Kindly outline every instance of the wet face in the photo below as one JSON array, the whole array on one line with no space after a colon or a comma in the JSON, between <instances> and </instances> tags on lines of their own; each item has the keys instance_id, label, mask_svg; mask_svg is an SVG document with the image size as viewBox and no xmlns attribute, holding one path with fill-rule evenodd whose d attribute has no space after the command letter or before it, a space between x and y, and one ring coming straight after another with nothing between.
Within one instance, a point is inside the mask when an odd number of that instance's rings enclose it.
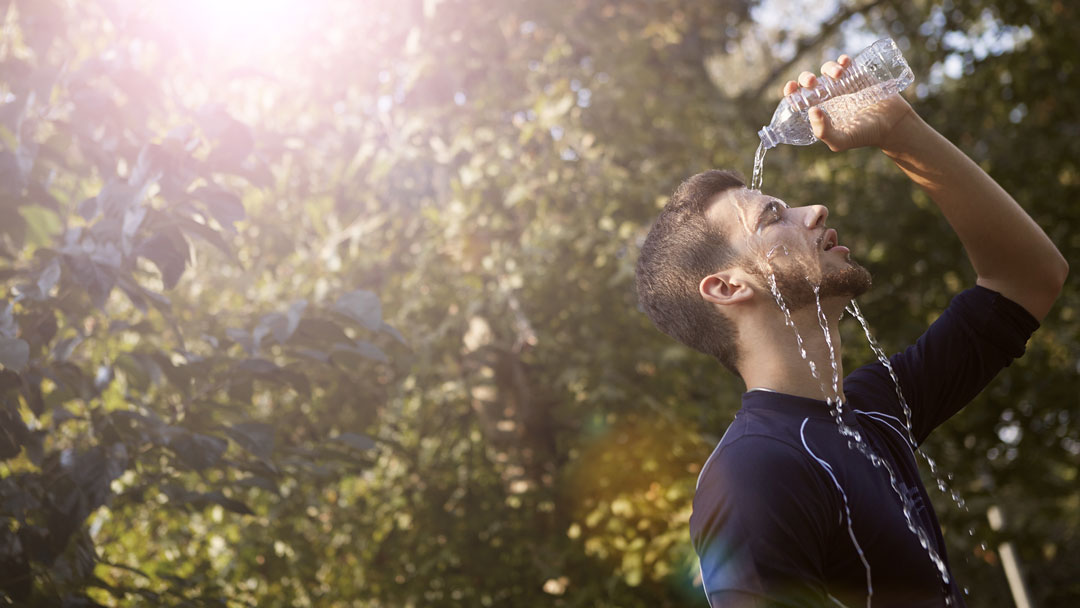
<instances>
[{"instance_id":1,"label":"wet face","mask_svg":"<svg viewBox=\"0 0 1080 608\"><path fill-rule=\"evenodd\" d=\"M725 192L709 210L710 220L721 222L732 246L740 254L744 268L760 279L762 289L768 290L767 277L773 276L786 304L792 310L814 305L815 299L814 288L819 286L821 299L836 298L850 299L865 292L870 286L870 272L852 260L848 248L840 244L837 232L826 225L828 210L820 205L789 207L784 201L757 191L744 188Z\"/></svg>"}]
</instances>

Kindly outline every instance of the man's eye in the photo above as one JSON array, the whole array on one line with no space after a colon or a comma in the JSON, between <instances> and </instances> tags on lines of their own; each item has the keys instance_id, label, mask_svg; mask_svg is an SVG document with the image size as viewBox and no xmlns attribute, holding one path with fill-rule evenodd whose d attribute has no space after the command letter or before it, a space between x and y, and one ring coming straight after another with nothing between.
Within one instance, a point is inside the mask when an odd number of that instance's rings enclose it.
<instances>
[{"instance_id":1,"label":"man's eye","mask_svg":"<svg viewBox=\"0 0 1080 608\"><path fill-rule=\"evenodd\" d=\"M780 220L782 215L781 207L778 203L774 202L770 202L767 206L766 210L767 218L768 223L772 223Z\"/></svg>"}]
</instances>

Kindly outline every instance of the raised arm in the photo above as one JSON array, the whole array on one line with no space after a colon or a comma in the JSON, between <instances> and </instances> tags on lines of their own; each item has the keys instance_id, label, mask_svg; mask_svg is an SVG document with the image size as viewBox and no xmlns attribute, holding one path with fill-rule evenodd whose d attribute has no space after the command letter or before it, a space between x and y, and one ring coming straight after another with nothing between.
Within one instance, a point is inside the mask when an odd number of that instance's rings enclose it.
<instances>
[{"instance_id":1,"label":"raised arm","mask_svg":"<svg viewBox=\"0 0 1080 608\"><path fill-rule=\"evenodd\" d=\"M977 284L996 291L1025 308L1039 321L1046 316L1060 292L1068 271L1067 262L1046 234L1012 197L972 160L918 116L901 96L896 95L865 112L853 125L843 129L833 128L821 110L812 107L809 116L816 136L835 151L864 146L877 146L931 197L958 236L977 274ZM822 66L822 73L836 78L850 63L850 57L842 56L837 62L829 62ZM805 71L798 80L804 86L814 86L816 77ZM796 84L790 81L784 88L785 95L792 92Z\"/></svg>"},{"instance_id":2,"label":"raised arm","mask_svg":"<svg viewBox=\"0 0 1080 608\"><path fill-rule=\"evenodd\" d=\"M1067 262L1046 234L1012 197L973 161L913 112L893 130L888 140L882 143L882 150L916 183L932 198L960 239L977 274L977 284L996 291L1024 307L1039 321L1046 316L1060 292L1068 271Z\"/></svg>"}]
</instances>

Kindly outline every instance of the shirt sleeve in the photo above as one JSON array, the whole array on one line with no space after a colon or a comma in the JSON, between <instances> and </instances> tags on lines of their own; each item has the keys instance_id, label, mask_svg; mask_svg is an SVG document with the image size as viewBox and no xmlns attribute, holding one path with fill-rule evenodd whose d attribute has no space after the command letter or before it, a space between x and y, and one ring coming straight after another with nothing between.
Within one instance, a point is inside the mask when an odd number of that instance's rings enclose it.
<instances>
[{"instance_id":1,"label":"shirt sleeve","mask_svg":"<svg viewBox=\"0 0 1080 608\"><path fill-rule=\"evenodd\" d=\"M1038 321L1021 306L992 290L977 286L956 295L943 313L912 346L890 357L890 361L900 381L901 388L912 414L912 429L916 442L921 444L930 432L964 407L991 381L998 372L1024 353L1027 340L1039 326ZM876 377L876 383L893 384L882 364L866 366L866 374Z\"/></svg>"},{"instance_id":2,"label":"shirt sleeve","mask_svg":"<svg viewBox=\"0 0 1080 608\"><path fill-rule=\"evenodd\" d=\"M826 605L827 596L823 570L830 540L841 515L839 500L834 489L825 485L822 474L814 470L805 455L783 442L765 436L744 436L727 445L707 465L695 494L690 528L693 545L699 557L705 592L712 607L816 607Z\"/></svg>"}]
</instances>

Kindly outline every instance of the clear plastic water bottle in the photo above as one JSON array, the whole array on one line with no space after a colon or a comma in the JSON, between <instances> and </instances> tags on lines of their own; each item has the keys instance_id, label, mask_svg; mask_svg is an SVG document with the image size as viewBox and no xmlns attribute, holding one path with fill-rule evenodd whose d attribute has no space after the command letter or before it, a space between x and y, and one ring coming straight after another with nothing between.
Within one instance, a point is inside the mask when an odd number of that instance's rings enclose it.
<instances>
[{"instance_id":1,"label":"clear plastic water bottle","mask_svg":"<svg viewBox=\"0 0 1080 608\"><path fill-rule=\"evenodd\" d=\"M808 117L808 109L817 104L825 111L834 126L841 127L862 110L904 89L914 81L914 75L894 41L889 37L876 42L858 54L839 79L821 75L815 88L801 88L781 101L768 126L763 127L758 133L764 149L770 149L781 143L800 145L808 145L816 141Z\"/></svg>"}]
</instances>

